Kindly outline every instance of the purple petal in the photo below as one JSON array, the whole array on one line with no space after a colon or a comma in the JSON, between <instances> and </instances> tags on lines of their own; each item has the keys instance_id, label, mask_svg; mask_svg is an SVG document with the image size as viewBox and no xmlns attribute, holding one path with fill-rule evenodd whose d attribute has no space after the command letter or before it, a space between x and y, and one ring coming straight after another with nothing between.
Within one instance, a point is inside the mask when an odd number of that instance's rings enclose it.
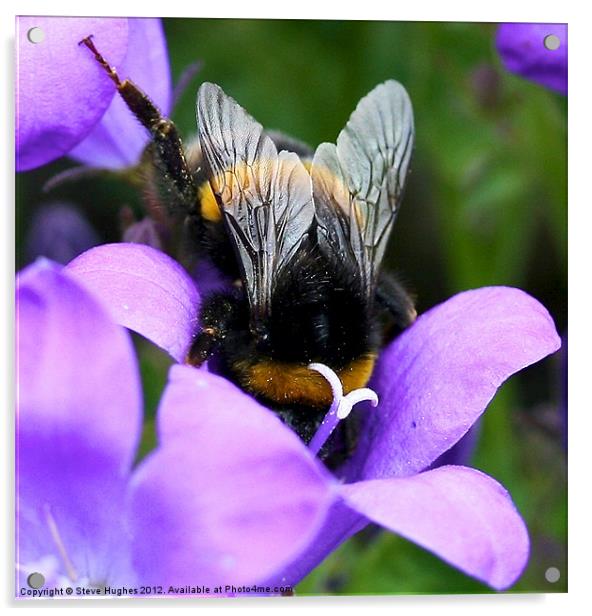
<instances>
[{"instance_id":1,"label":"purple petal","mask_svg":"<svg viewBox=\"0 0 592 616\"><path fill-rule=\"evenodd\" d=\"M507 23L499 26L496 39L497 48L506 69L519 75L563 94L567 94L567 24L549 24ZM560 40L560 46L554 50L547 49L544 42L547 35L555 35Z\"/></svg>"},{"instance_id":2,"label":"purple petal","mask_svg":"<svg viewBox=\"0 0 592 616\"><path fill-rule=\"evenodd\" d=\"M492 287L463 292L420 316L414 324L384 350L371 383L380 398L379 407L367 410L365 427L352 460L348 462L348 477L369 479L410 475L426 468L460 439L477 420L503 381L516 372L557 350L561 344L553 322L545 308L533 298L520 290L506 287Z\"/></svg>"},{"instance_id":3,"label":"purple petal","mask_svg":"<svg viewBox=\"0 0 592 616\"><path fill-rule=\"evenodd\" d=\"M505 489L490 477L476 470L458 466L447 466L405 478L371 480L342 486L341 491L348 504L371 520L433 552L454 566L497 589L504 589L512 585L522 572L528 559L529 543L526 527Z\"/></svg>"},{"instance_id":4,"label":"purple petal","mask_svg":"<svg viewBox=\"0 0 592 616\"><path fill-rule=\"evenodd\" d=\"M335 489L330 476L292 431L285 427L276 416L222 378L190 367L172 366L169 384L163 396L158 413L161 447L143 463L137 471L133 482L131 527L133 534L134 564L146 584L180 585L199 582L212 588L217 585L251 583L265 579L303 551L318 531L334 498Z\"/></svg>"},{"instance_id":5,"label":"purple petal","mask_svg":"<svg viewBox=\"0 0 592 616\"><path fill-rule=\"evenodd\" d=\"M126 478L135 455L141 431L142 404L139 374L132 344L126 331L113 324L101 306L76 282L62 272L60 267L44 260L25 269L17 279L17 436L18 560L22 565L60 553L58 535L78 575L101 579L123 566L115 547L121 542L121 533L114 521L120 519Z\"/></svg>"},{"instance_id":6,"label":"purple petal","mask_svg":"<svg viewBox=\"0 0 592 616\"><path fill-rule=\"evenodd\" d=\"M459 441L435 460L430 467L435 468L441 466L452 465L469 466L479 441L480 429L480 422L476 422Z\"/></svg>"},{"instance_id":7,"label":"purple petal","mask_svg":"<svg viewBox=\"0 0 592 616\"><path fill-rule=\"evenodd\" d=\"M300 556L283 569L275 574L264 583L271 585L295 586L299 582L314 569L342 543L350 537L364 528L369 522L365 516L353 510L342 501L336 501L327 514L325 522L307 548Z\"/></svg>"},{"instance_id":8,"label":"purple petal","mask_svg":"<svg viewBox=\"0 0 592 616\"><path fill-rule=\"evenodd\" d=\"M200 298L193 281L181 266L165 254L148 246L137 244L116 243L96 247L82 254L67 266L67 271L100 298L116 322L137 332L168 352L178 361L184 361L188 347L197 328Z\"/></svg>"},{"instance_id":9,"label":"purple petal","mask_svg":"<svg viewBox=\"0 0 592 616\"><path fill-rule=\"evenodd\" d=\"M16 170L25 171L43 165L65 154L86 137L108 107L115 93L113 82L95 60L87 48L77 43L92 33L95 44L113 64L118 65L126 53L128 38L127 19L52 17L17 17L16 139ZM28 40L28 31L36 26L46 35L42 43L34 44Z\"/></svg>"},{"instance_id":10,"label":"purple petal","mask_svg":"<svg viewBox=\"0 0 592 616\"><path fill-rule=\"evenodd\" d=\"M99 244L99 237L85 217L73 206L67 203L52 203L40 207L35 213L26 240L26 255L29 262L34 261L37 257L42 256L61 264L65 264L86 250Z\"/></svg>"},{"instance_id":11,"label":"purple petal","mask_svg":"<svg viewBox=\"0 0 592 616\"><path fill-rule=\"evenodd\" d=\"M172 91L171 76L165 37L160 19L148 18L130 18L128 22L129 26L129 42L126 55L122 63L116 66L121 80L129 78L143 91L148 95L165 116L171 111ZM103 118L86 139L70 152L71 157L85 164L115 169L133 165L139 162L140 155L150 139L148 132L137 120L120 96L115 96Z\"/></svg>"}]
</instances>

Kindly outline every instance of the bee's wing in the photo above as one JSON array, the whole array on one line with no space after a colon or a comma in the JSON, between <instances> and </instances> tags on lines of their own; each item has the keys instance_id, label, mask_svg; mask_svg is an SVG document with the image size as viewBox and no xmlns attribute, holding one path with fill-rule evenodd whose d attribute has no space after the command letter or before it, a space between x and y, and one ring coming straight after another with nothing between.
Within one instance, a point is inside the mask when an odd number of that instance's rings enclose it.
<instances>
[{"instance_id":1,"label":"bee's wing","mask_svg":"<svg viewBox=\"0 0 592 616\"><path fill-rule=\"evenodd\" d=\"M314 215L311 178L297 155L286 151L278 152L271 138L266 135L261 125L219 87L205 82L199 89L197 100L197 117L199 138L204 158L205 170L221 211L228 232L237 252L253 316L256 320L268 314L274 282L280 270L286 265L309 231Z\"/></svg>"},{"instance_id":2,"label":"bee's wing","mask_svg":"<svg viewBox=\"0 0 592 616\"><path fill-rule=\"evenodd\" d=\"M380 265L394 221L400 205L414 140L414 126L411 102L405 88L392 80L379 85L360 101L337 140L337 145L323 143L316 150L311 170L314 201L318 226L318 239L321 250L333 257L346 262L359 274L361 287L369 294L373 294Z\"/></svg>"}]
</instances>

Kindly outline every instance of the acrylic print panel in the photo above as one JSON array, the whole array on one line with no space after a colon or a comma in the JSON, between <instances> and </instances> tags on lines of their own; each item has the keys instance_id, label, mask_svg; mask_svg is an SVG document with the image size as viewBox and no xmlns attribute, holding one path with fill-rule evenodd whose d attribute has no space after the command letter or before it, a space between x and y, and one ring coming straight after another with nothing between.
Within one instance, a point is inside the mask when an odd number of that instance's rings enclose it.
<instances>
[{"instance_id":1,"label":"acrylic print panel","mask_svg":"<svg viewBox=\"0 0 592 616\"><path fill-rule=\"evenodd\" d=\"M562 592L566 590L566 173L567 29L566 25L41 17L17 19L16 181L17 185L17 516L15 593L18 598L293 595L428 593Z\"/></svg>"}]
</instances>

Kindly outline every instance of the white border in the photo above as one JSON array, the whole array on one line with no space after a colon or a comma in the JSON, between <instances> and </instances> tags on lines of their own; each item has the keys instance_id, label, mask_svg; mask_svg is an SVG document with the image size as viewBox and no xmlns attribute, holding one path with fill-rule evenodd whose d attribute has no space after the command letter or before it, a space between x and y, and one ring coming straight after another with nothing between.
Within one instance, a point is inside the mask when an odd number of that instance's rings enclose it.
<instances>
[{"instance_id":1,"label":"white border","mask_svg":"<svg viewBox=\"0 0 592 616\"><path fill-rule=\"evenodd\" d=\"M293 3L227 0L220 3L203 3L174 0L152 4L122 0L103 0L83 5L73 0L55 0L51 2L9 0L4 3L0 23L3 58L3 74L10 76L7 87L3 93L1 168L4 174L1 234L3 263L0 272L3 317L0 321L0 340L7 341L2 357L4 365L13 365L14 179L13 135L14 15L19 14L92 15L344 19L382 19L408 21L529 21L569 23L569 322L570 339L569 352L570 371L569 394L570 421L569 430L569 593L552 595L365 597L345 597L216 601L166 601L166 608L214 611L239 609L251 612L279 608L317 610L338 609L347 613L369 608L392 615L396 609L412 614L438 610L438 614L481 613L497 613L501 608L513 613L557 616L557 609L569 609L586 600L591 556L590 528L592 517L590 509L590 439L592 435L592 413L591 394L585 386L590 380L590 315L592 303L587 295L590 287L591 195L590 189L592 136L590 129L590 22L584 12L584 3L573 0L549 3L531 1L497 0L493 4L459 0L407 2L364 0L358 4L299 0ZM13 544L12 504L13 500L13 446L14 370L3 368L0 372L0 390L5 393L4 481L6 506L2 508L6 545ZM113 615L125 608L160 609L164 604L143 602L68 602L16 604L11 598L13 553L9 546L2 562L3 593L6 606L27 611L41 607L107 607Z\"/></svg>"}]
</instances>

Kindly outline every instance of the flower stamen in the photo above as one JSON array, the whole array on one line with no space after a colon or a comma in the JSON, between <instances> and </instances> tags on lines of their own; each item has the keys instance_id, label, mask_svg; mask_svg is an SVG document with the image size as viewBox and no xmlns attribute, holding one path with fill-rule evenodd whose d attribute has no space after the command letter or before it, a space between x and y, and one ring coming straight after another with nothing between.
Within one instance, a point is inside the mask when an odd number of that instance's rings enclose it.
<instances>
[{"instance_id":1,"label":"flower stamen","mask_svg":"<svg viewBox=\"0 0 592 616\"><path fill-rule=\"evenodd\" d=\"M330 368L324 364L320 363L312 363L307 367L321 374L328 382L331 387L333 395L333 401L329 409L317 431L311 440L308 446L315 456L327 441L340 420L345 419L350 413L356 404L363 401L370 401L373 407L376 407L378 403L378 396L371 388L363 388L355 389L344 396L342 384L337 374Z\"/></svg>"},{"instance_id":2,"label":"flower stamen","mask_svg":"<svg viewBox=\"0 0 592 616\"><path fill-rule=\"evenodd\" d=\"M78 578L78 575L71 560L68 555L55 520L51 512L50 506L46 503L44 506L44 513L49 530L55 545L62 560L68 576L72 582L76 582Z\"/></svg>"}]
</instances>

